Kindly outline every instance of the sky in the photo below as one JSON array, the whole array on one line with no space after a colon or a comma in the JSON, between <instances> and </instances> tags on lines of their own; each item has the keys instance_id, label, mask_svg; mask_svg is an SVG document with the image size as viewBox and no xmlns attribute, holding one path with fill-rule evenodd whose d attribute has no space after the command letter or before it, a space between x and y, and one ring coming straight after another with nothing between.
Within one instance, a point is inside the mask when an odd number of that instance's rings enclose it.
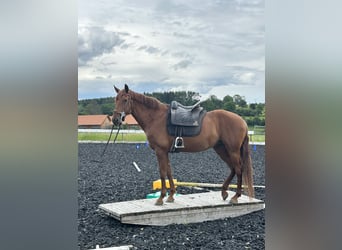
<instances>
[{"instance_id":1,"label":"sky","mask_svg":"<svg viewBox=\"0 0 342 250\"><path fill-rule=\"evenodd\" d=\"M126 84L133 90L137 92L190 91L199 92L202 101L212 95L222 99L227 95L232 96L236 94L244 97L248 103L265 103L265 43L264 0L207 0L141 0L79 0L78 33L78 100L114 96L113 84L121 89Z\"/></svg>"}]
</instances>

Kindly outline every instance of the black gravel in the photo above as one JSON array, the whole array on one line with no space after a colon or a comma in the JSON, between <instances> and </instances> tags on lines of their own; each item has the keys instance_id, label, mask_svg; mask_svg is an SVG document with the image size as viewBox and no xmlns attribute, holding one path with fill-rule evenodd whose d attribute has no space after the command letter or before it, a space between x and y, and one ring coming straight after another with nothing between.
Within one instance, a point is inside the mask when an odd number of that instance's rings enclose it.
<instances>
[{"instance_id":1,"label":"black gravel","mask_svg":"<svg viewBox=\"0 0 342 250\"><path fill-rule=\"evenodd\" d=\"M89 143L79 143L78 201L79 202L78 229L79 249L93 249L98 244L101 248L125 245L133 245L135 249L265 249L265 211L263 210L239 217L206 222L180 225L171 225L163 227L127 225L105 215L98 210L98 204L146 198L147 193L152 193L152 181L159 179L159 174L156 157L153 151L144 144L110 144L101 164L91 161L97 160L101 154L105 144ZM174 178L180 181L222 183L229 173L228 168L212 149L204 152L194 153L178 153L170 155ZM254 174L254 185L265 185L265 147L261 145L251 146ZM204 192L193 188L178 187L177 192L182 194L198 192ZM265 189L256 189L256 198L265 200ZM142 171L138 172L133 165L134 160Z\"/></svg>"}]
</instances>

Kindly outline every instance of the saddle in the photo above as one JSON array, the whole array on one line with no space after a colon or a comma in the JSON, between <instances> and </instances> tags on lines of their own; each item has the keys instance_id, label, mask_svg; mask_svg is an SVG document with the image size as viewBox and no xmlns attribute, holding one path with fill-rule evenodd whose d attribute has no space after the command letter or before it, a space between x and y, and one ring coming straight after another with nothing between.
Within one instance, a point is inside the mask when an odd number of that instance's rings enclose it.
<instances>
[{"instance_id":1,"label":"saddle","mask_svg":"<svg viewBox=\"0 0 342 250\"><path fill-rule=\"evenodd\" d=\"M195 126L199 126L199 118L200 114L203 109L204 108L199 106L200 102L198 102L195 104L191 106L185 106L180 103L176 101L172 101L171 104L170 108L171 112L171 122L173 125L186 126L191 126L189 127Z\"/></svg>"},{"instance_id":2,"label":"saddle","mask_svg":"<svg viewBox=\"0 0 342 250\"><path fill-rule=\"evenodd\" d=\"M170 106L168 115L167 128L169 135L176 137L175 142L170 152L174 152L176 148L184 148L183 136L186 137L190 137L195 136L199 134L201 130L202 121L207 111L202 107L200 105L201 102L197 102L197 103L191 106L185 106L180 103L176 101L172 101Z\"/></svg>"}]
</instances>

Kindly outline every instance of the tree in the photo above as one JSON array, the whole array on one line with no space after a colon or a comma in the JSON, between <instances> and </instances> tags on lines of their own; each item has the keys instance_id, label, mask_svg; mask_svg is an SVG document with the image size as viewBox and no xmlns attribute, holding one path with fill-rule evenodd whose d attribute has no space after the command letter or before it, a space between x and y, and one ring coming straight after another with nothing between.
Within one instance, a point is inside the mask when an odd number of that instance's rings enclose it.
<instances>
[{"instance_id":1,"label":"tree","mask_svg":"<svg viewBox=\"0 0 342 250\"><path fill-rule=\"evenodd\" d=\"M209 111L217 109L221 109L223 105L223 101L217 98L217 96L213 95L211 95L207 100L202 103L202 106L208 111Z\"/></svg>"},{"instance_id":2,"label":"tree","mask_svg":"<svg viewBox=\"0 0 342 250\"><path fill-rule=\"evenodd\" d=\"M101 114L101 108L99 104L98 106L96 99L94 99L90 101L85 107L86 113L90 115Z\"/></svg>"},{"instance_id":3,"label":"tree","mask_svg":"<svg viewBox=\"0 0 342 250\"><path fill-rule=\"evenodd\" d=\"M101 106L101 113L103 114L112 115L113 113L114 107L114 103L106 103L102 105Z\"/></svg>"},{"instance_id":4,"label":"tree","mask_svg":"<svg viewBox=\"0 0 342 250\"><path fill-rule=\"evenodd\" d=\"M240 107L245 107L247 106L247 102L245 101L245 97L240 96L240 95L237 94L233 96L233 99L236 105Z\"/></svg>"},{"instance_id":5,"label":"tree","mask_svg":"<svg viewBox=\"0 0 342 250\"><path fill-rule=\"evenodd\" d=\"M195 103L196 102L195 98L199 96L199 93L188 91L178 91L172 92L174 91L170 91L168 92L162 92L164 93L156 92L151 93L153 94L148 93L144 93L145 95L150 96L156 98L160 101L164 103L169 104L174 100L179 102L184 105L191 105Z\"/></svg>"},{"instance_id":6,"label":"tree","mask_svg":"<svg viewBox=\"0 0 342 250\"><path fill-rule=\"evenodd\" d=\"M83 105L80 103L78 103L78 115L86 115L86 112Z\"/></svg>"},{"instance_id":7,"label":"tree","mask_svg":"<svg viewBox=\"0 0 342 250\"><path fill-rule=\"evenodd\" d=\"M257 113L257 114L262 115L264 116L265 114L265 104L263 103L259 103L259 105L258 103L256 107Z\"/></svg>"},{"instance_id":8,"label":"tree","mask_svg":"<svg viewBox=\"0 0 342 250\"><path fill-rule=\"evenodd\" d=\"M233 97L232 97L228 95L226 95L223 99L223 109L233 112L236 110L236 106L234 102Z\"/></svg>"},{"instance_id":9,"label":"tree","mask_svg":"<svg viewBox=\"0 0 342 250\"><path fill-rule=\"evenodd\" d=\"M250 109L255 110L256 110L257 103L256 105L256 103L253 103L249 104Z\"/></svg>"},{"instance_id":10,"label":"tree","mask_svg":"<svg viewBox=\"0 0 342 250\"><path fill-rule=\"evenodd\" d=\"M247 107L240 107L239 105L236 109L236 113L241 116L254 116L253 111Z\"/></svg>"}]
</instances>

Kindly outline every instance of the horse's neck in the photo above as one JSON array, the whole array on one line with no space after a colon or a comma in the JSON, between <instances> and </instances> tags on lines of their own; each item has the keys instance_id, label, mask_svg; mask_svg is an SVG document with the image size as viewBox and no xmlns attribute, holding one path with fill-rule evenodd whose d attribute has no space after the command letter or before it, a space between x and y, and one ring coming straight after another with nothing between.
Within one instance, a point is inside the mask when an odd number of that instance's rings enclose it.
<instances>
[{"instance_id":1,"label":"horse's neck","mask_svg":"<svg viewBox=\"0 0 342 250\"><path fill-rule=\"evenodd\" d=\"M146 131L156 117L160 117L162 113L167 111L167 105L160 103L157 104L159 105L155 108L151 108L144 104L134 101L134 107L132 111L133 116L144 131L146 132Z\"/></svg>"}]
</instances>

